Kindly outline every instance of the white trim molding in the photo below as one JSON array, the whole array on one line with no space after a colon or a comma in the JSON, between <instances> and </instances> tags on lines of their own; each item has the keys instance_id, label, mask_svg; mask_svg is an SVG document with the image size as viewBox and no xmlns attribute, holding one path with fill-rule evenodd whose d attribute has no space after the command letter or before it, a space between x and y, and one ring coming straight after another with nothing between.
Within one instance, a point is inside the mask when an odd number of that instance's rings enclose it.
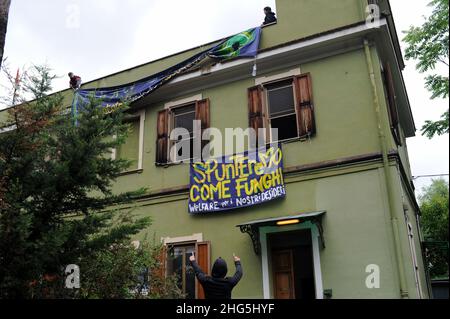
<instances>
[{"instance_id":1,"label":"white trim molding","mask_svg":"<svg viewBox=\"0 0 450 319\"><path fill-rule=\"evenodd\" d=\"M177 150L171 146L176 142L170 139L170 133L174 128L174 115L173 110L176 110L178 108L196 103L204 98L201 93L185 98L168 102L164 104L164 109L169 111L168 118L169 116L168 123L169 141L167 144L167 154L169 154L168 163L173 164L181 164L185 161L171 161L171 159L175 159L176 157L174 153Z\"/></svg>"},{"instance_id":2,"label":"white trim molding","mask_svg":"<svg viewBox=\"0 0 450 319\"><path fill-rule=\"evenodd\" d=\"M14 124L12 125L0 128L0 134L3 133L15 130L18 127Z\"/></svg>"},{"instance_id":3,"label":"white trim molding","mask_svg":"<svg viewBox=\"0 0 450 319\"><path fill-rule=\"evenodd\" d=\"M143 109L138 113L140 117L139 130L139 145L138 164L138 170L142 170L143 168L143 161L144 145L144 141L145 121L145 109Z\"/></svg>"},{"instance_id":4,"label":"white trim molding","mask_svg":"<svg viewBox=\"0 0 450 319\"><path fill-rule=\"evenodd\" d=\"M117 156L117 150L116 148L112 148L111 151L111 158L112 160L116 160ZM114 141L117 137L117 135L113 135L113 136Z\"/></svg>"},{"instance_id":5,"label":"white trim molding","mask_svg":"<svg viewBox=\"0 0 450 319\"><path fill-rule=\"evenodd\" d=\"M259 77L255 79L255 85L261 85L266 83L275 81L290 77L297 76L301 74L301 70L300 67L288 71L270 76L265 76Z\"/></svg>"},{"instance_id":6,"label":"white trim molding","mask_svg":"<svg viewBox=\"0 0 450 319\"><path fill-rule=\"evenodd\" d=\"M164 245L173 244L177 244L185 242L203 242L203 234L201 233L196 233L189 236L173 237L163 237L162 236L161 241Z\"/></svg>"},{"instance_id":7,"label":"white trim molding","mask_svg":"<svg viewBox=\"0 0 450 319\"><path fill-rule=\"evenodd\" d=\"M168 109L186 104L192 103L203 99L202 94L198 94L193 96L177 100L168 102L164 104L164 109Z\"/></svg>"},{"instance_id":8,"label":"white trim molding","mask_svg":"<svg viewBox=\"0 0 450 319\"><path fill-rule=\"evenodd\" d=\"M138 112L133 115L135 115L139 116L139 139L138 143L139 147L138 152L138 158L137 169L135 170L142 170L143 168L143 164L144 142L145 120L145 109L143 109ZM111 149L111 159L113 160L117 159L117 150L118 149L115 148ZM118 138L114 134L113 139ZM130 171L134 171L134 168L133 170ZM125 173L127 172L126 170Z\"/></svg>"}]
</instances>

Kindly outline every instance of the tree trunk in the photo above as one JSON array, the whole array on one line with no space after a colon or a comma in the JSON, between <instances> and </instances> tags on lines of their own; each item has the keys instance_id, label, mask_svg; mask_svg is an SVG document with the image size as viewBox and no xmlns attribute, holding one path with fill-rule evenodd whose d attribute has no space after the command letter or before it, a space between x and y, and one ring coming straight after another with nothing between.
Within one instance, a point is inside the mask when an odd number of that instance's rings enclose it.
<instances>
[{"instance_id":1,"label":"tree trunk","mask_svg":"<svg viewBox=\"0 0 450 319\"><path fill-rule=\"evenodd\" d=\"M11 0L0 0L0 67L1 67L3 59L4 48L7 29L8 17Z\"/></svg>"}]
</instances>

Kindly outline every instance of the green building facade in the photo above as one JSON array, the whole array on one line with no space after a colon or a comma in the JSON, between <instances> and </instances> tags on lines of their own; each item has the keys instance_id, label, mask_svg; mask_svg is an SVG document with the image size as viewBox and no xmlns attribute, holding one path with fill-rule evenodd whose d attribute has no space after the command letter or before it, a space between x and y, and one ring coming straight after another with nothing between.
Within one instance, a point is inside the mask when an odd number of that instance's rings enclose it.
<instances>
[{"instance_id":1,"label":"green building facade","mask_svg":"<svg viewBox=\"0 0 450 319\"><path fill-rule=\"evenodd\" d=\"M277 23L262 28L260 50L256 59L238 59L201 67L179 76L153 93L133 104L132 130L125 145L113 151L111 156L133 159L135 165L116 179L114 190L123 191L144 187L149 189L148 194L137 200L135 212L154 220L148 232L167 246L166 272L180 274L180 285L191 298L203 296L186 258L194 251L204 268L220 256L228 262L230 275L233 271L232 258L233 252L241 258L245 276L232 292L235 298L429 298L429 285L424 267L419 226L420 214L415 196L405 139L415 136L415 127L402 74L404 65L388 1L346 0L276 0ZM208 101L208 125L223 132L228 128L249 128L252 90L257 87L261 101L260 127L279 124L287 138L282 141L286 197L259 205L222 212L193 215L188 213L189 181L189 165L157 161L160 115L165 109L169 128L176 125L176 117L188 114L203 101ZM107 87L131 82L167 68L201 51L212 43L142 65L84 84L83 88ZM292 119L285 113L278 122L271 108L278 96L282 101L293 99ZM310 104L301 104L302 88L297 80L306 78ZM368 21L367 5L378 5L381 18ZM65 93L67 105L71 104L72 92L67 89ZM306 107L312 116L298 117ZM301 133L301 121L306 121L306 135ZM258 66L256 76L251 74L254 63ZM135 239L142 240L144 234Z\"/></svg>"}]
</instances>

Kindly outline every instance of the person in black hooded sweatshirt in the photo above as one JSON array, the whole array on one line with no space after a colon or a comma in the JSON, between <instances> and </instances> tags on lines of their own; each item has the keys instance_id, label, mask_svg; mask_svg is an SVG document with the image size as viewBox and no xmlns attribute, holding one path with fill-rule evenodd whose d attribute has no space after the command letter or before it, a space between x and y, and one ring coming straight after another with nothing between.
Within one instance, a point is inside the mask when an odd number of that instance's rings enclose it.
<instances>
[{"instance_id":1,"label":"person in black hooded sweatshirt","mask_svg":"<svg viewBox=\"0 0 450 319\"><path fill-rule=\"evenodd\" d=\"M233 277L225 277L228 271L226 262L220 256L215 262L213 266L211 276L205 274L196 262L194 254L192 254L189 258L197 278L201 284L204 290L206 299L231 299L231 294L232 290L240 280L243 274L240 258L234 255L233 254L236 270L236 271Z\"/></svg>"},{"instance_id":2,"label":"person in black hooded sweatshirt","mask_svg":"<svg viewBox=\"0 0 450 319\"><path fill-rule=\"evenodd\" d=\"M277 21L277 17L276 19L275 14L270 7L265 7L264 10L265 18L263 24L264 25L265 25L276 22Z\"/></svg>"}]
</instances>

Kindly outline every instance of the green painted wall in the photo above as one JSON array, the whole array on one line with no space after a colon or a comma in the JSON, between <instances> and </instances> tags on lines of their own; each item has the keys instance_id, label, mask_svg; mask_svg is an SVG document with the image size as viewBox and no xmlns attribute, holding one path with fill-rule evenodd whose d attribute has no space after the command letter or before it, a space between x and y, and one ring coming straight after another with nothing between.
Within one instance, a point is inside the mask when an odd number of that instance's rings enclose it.
<instances>
[{"instance_id":1,"label":"green painted wall","mask_svg":"<svg viewBox=\"0 0 450 319\"><path fill-rule=\"evenodd\" d=\"M323 0L276 0L276 11L278 19L277 24L263 29L264 35L262 42L262 47L265 48L274 46L286 42L307 37L319 33L349 25L365 20L365 15L364 11L367 4L367 0L341 0L337 1Z\"/></svg>"},{"instance_id":2,"label":"green painted wall","mask_svg":"<svg viewBox=\"0 0 450 319\"><path fill-rule=\"evenodd\" d=\"M240 233L236 225L243 222L271 217L280 217L308 211L327 210L323 225L326 248L321 250L321 263L324 289L333 289L333 298L399 298L391 235L383 190L383 181L382 170L375 167L367 171L341 170L338 175L330 175L326 177L309 176L303 180L287 179L287 198L263 205L224 213L211 214L202 216L190 216L187 212L187 195L181 195L142 202L135 213L153 217L153 224L148 232L150 238L187 236L202 232L204 240L211 241L212 259L222 256L230 265L232 252L241 256L244 269L244 277L234 292L234 297L251 298L262 298L261 259L254 254L249 235ZM381 270L381 289L367 289L365 285L366 274L365 269L368 264L378 264Z\"/></svg>"},{"instance_id":3,"label":"green painted wall","mask_svg":"<svg viewBox=\"0 0 450 319\"><path fill-rule=\"evenodd\" d=\"M303 142L299 141L283 145L285 153L285 167L313 163L380 151L372 102L370 84L366 68L364 53L361 49L351 52L305 64L299 65L302 72L310 72L312 76L317 130L317 135L310 140ZM129 190L135 187L149 187L151 191L189 184L189 173L185 165L176 165L165 168L155 166L156 117L158 111L163 109L163 104L150 106L146 111L143 168L142 174L129 175L120 177L115 187L117 191ZM224 132L225 128L248 127L247 88L254 86L254 79L250 78L213 88L197 92L210 99L211 106L211 127L216 127ZM280 73L287 71L281 68Z\"/></svg>"},{"instance_id":4,"label":"green painted wall","mask_svg":"<svg viewBox=\"0 0 450 319\"><path fill-rule=\"evenodd\" d=\"M325 221L327 248L321 252L324 289L333 289L333 298L399 298L399 291L391 225L387 201L383 169L376 169L369 172L338 176L300 181L288 185L288 198L281 203L275 202L259 207L226 214L218 214L202 217L190 217L187 213L187 201L182 195L159 199L170 202L147 207L144 212L154 217L154 229L162 229L165 233L156 233L156 238L184 236L200 232L204 234L204 238L213 242L213 257L230 257L233 252L247 257L248 277L236 291L236 297L262 297L262 291L260 258L254 255L249 238L233 226L245 221L323 209L328 211ZM312 76L317 128L317 135L309 141L291 143L283 145L286 167L311 163L380 151L373 101L364 52L357 50L351 52L300 65L301 72L310 72ZM164 107L160 104L146 109L144 152L144 173L120 177L115 190L127 190L140 186L146 186L153 190L189 184L188 166L178 165L163 168L154 166L154 150L156 113ZM211 100L211 125L223 131L227 127L247 127L247 88L255 84L251 78L197 92ZM396 214L399 221L405 267L411 269L407 239L403 215L401 185L395 185ZM382 288L370 290L365 287L365 267L372 263L379 265L382 273ZM390 132L386 105L381 102L381 112L384 130L391 148L395 148ZM407 274L409 296L416 297L413 274L410 270ZM378 92L383 92L379 64L375 63ZM377 62L377 52L372 48L372 54ZM398 176L397 170L393 169L392 176ZM278 73L288 71L282 68ZM173 224L173 219L181 222Z\"/></svg>"}]
</instances>

